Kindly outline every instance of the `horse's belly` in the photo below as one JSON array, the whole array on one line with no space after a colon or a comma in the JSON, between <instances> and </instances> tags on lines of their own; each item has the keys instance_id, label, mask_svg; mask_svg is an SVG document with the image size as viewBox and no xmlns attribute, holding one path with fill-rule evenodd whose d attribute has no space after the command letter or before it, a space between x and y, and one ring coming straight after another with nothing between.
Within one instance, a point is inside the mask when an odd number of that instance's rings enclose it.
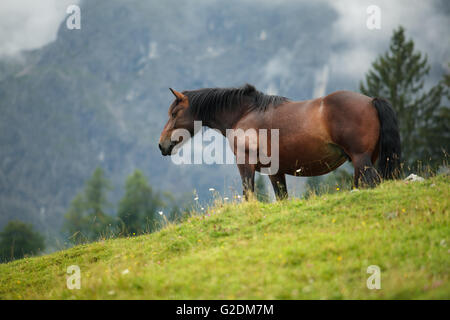
<instances>
[{"instance_id":1,"label":"horse's belly","mask_svg":"<svg viewBox=\"0 0 450 320\"><path fill-rule=\"evenodd\" d=\"M280 150L280 172L283 173L298 176L315 176L325 174L336 169L348 160L346 155L341 148L332 144L326 144L322 145L318 144L312 147L304 146L305 147L300 146L287 150Z\"/></svg>"}]
</instances>

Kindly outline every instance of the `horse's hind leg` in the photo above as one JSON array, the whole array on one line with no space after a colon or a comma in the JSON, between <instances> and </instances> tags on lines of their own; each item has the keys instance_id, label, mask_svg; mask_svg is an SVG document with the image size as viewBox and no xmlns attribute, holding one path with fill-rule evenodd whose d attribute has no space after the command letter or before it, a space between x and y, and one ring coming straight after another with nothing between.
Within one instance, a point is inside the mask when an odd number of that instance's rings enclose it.
<instances>
[{"instance_id":1,"label":"horse's hind leg","mask_svg":"<svg viewBox=\"0 0 450 320\"><path fill-rule=\"evenodd\" d=\"M377 171L374 167L371 159L372 155L370 154L360 154L351 156L354 167L354 185L357 189L360 185L365 186L373 187L381 181L379 175Z\"/></svg>"},{"instance_id":2,"label":"horse's hind leg","mask_svg":"<svg viewBox=\"0 0 450 320\"><path fill-rule=\"evenodd\" d=\"M273 187L275 195L277 200L281 200L289 198L288 197L287 187L286 182L285 175L283 174L278 174L276 175L270 175L269 178Z\"/></svg>"}]
</instances>

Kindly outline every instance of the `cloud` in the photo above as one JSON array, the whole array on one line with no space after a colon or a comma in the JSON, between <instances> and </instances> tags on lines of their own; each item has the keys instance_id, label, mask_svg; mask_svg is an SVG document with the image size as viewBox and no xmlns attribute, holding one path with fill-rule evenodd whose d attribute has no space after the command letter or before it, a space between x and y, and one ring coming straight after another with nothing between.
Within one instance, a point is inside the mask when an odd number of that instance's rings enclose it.
<instances>
[{"instance_id":1,"label":"cloud","mask_svg":"<svg viewBox=\"0 0 450 320\"><path fill-rule=\"evenodd\" d=\"M315 72L314 83L313 98L316 98L324 96L326 92L326 88L328 83L329 69L328 65L325 65L323 68Z\"/></svg>"},{"instance_id":2,"label":"cloud","mask_svg":"<svg viewBox=\"0 0 450 320\"><path fill-rule=\"evenodd\" d=\"M362 79L376 57L387 50L393 30L401 25L406 28L407 39L413 39L418 50L428 55L430 63L438 68L446 69L450 58L450 45L448 41L448 31L450 27L450 21L447 10L442 10L442 3L438 1L422 1L418 0L404 1L376 0L344 0L340 1L328 0L322 0L323 7L332 7L338 15L334 21L323 21L323 27L331 24L332 28L327 40L332 44L332 50L324 52L320 51L314 54L328 56L327 60L314 71L314 84L312 96L316 97L325 94L327 87L335 90L339 88L352 89L348 86L355 85ZM289 49L284 48L274 55L264 68L264 80L275 93L277 86L273 84L275 79L289 79L295 69L292 65L296 46L300 48L299 52L304 53L305 44L299 39L300 46L298 42ZM366 23L369 16L367 9L371 5L379 6L381 15L381 29L369 30ZM281 4L288 5L290 0L282 1L280 0ZM316 50L322 47L318 44L313 44ZM317 32L316 28L307 32ZM433 84L437 79L430 79ZM294 59L299 59L297 54Z\"/></svg>"},{"instance_id":3,"label":"cloud","mask_svg":"<svg viewBox=\"0 0 450 320\"><path fill-rule=\"evenodd\" d=\"M300 69L304 75L314 81L314 85L311 89L312 96L316 97L338 89L357 90L357 84L362 79L378 55L388 50L393 30L401 26L405 27L407 39L413 39L417 50L427 54L433 71L426 82L434 85L448 64L450 57L450 44L448 40L448 31L450 27L449 10L443 1L401 0L397 1L385 0L321 0L312 12L308 12L322 18L319 23L303 29L304 34L315 34L315 39L306 37L302 40L301 36L289 46L280 48L267 62L262 68L261 84L271 93L278 93L282 87L285 93L287 87L293 86L309 90L309 82L299 82L297 77L293 73ZM367 11L368 7L375 5L380 8L381 29L368 30L367 21L370 15ZM327 12L324 8L331 8L337 14L327 19L320 14ZM277 6L292 6L291 0L277 0ZM269 6L274 5L270 0L264 1L259 5ZM293 78L297 79L295 85L289 82ZM330 30L324 37L318 36ZM300 64L296 64L301 59L305 60ZM300 6L304 5L300 0ZM305 19L300 15L299 19Z\"/></svg>"},{"instance_id":4,"label":"cloud","mask_svg":"<svg viewBox=\"0 0 450 320\"><path fill-rule=\"evenodd\" d=\"M80 0L2 0L0 3L0 56L15 56L23 50L37 49L55 40L57 36L58 27L66 16L66 9L71 4L78 4Z\"/></svg>"},{"instance_id":5,"label":"cloud","mask_svg":"<svg viewBox=\"0 0 450 320\"><path fill-rule=\"evenodd\" d=\"M283 78L285 75L290 73L290 65L294 56L294 52L285 48L281 48L267 63L264 67L264 78L267 82L277 78Z\"/></svg>"},{"instance_id":6,"label":"cloud","mask_svg":"<svg viewBox=\"0 0 450 320\"><path fill-rule=\"evenodd\" d=\"M401 1L379 0L364 0L359 1L345 0L341 1L325 1L337 11L338 17L333 26L332 40L340 47L330 56L331 74L341 77L348 77L354 79L362 79L364 74L378 54L387 50L392 30L401 25L405 27L407 37L414 40L417 49L427 53L431 61L445 63L449 58L450 49L448 39L448 31L450 27L450 20L447 13L440 10L438 1L425 1L417 0ZM371 4L379 7L381 11L381 30L369 30L366 26L368 15L366 10Z\"/></svg>"}]
</instances>

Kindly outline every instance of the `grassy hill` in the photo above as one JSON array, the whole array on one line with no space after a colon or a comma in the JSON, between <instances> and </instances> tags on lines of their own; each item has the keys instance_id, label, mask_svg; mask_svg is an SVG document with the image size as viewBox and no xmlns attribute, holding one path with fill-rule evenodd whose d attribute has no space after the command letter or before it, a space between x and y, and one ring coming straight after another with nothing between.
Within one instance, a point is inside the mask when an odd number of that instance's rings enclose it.
<instances>
[{"instance_id":1,"label":"grassy hill","mask_svg":"<svg viewBox=\"0 0 450 320\"><path fill-rule=\"evenodd\" d=\"M190 216L182 224L168 226L159 232L137 237L107 240L80 246L45 256L24 259L0 266L0 299L257 299L384 299L418 299L427 298L450 299L449 271L450 267L449 176L438 176L422 182L386 182L375 189L356 192L343 191L305 200L296 200L267 204L254 202L219 205L209 210L207 215ZM81 290L66 289L67 268L71 265L79 265L81 269ZM381 270L381 290L369 290L366 286L369 265L378 265Z\"/></svg>"}]
</instances>

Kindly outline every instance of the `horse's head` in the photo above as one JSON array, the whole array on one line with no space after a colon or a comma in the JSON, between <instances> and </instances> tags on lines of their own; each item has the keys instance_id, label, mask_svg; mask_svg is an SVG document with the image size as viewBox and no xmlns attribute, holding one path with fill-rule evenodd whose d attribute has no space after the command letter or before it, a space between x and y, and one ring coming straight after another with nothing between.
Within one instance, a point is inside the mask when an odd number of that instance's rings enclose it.
<instances>
[{"instance_id":1,"label":"horse's head","mask_svg":"<svg viewBox=\"0 0 450 320\"><path fill-rule=\"evenodd\" d=\"M175 97L175 101L170 105L168 113L169 119L164 127L159 140L159 147L161 151L163 156L171 155L174 147L182 143L184 139L181 135L178 140L172 141L172 135L176 129L185 129L190 133L190 137L194 135L194 118L191 113L189 107L189 102L187 96L182 93L170 88Z\"/></svg>"}]
</instances>

